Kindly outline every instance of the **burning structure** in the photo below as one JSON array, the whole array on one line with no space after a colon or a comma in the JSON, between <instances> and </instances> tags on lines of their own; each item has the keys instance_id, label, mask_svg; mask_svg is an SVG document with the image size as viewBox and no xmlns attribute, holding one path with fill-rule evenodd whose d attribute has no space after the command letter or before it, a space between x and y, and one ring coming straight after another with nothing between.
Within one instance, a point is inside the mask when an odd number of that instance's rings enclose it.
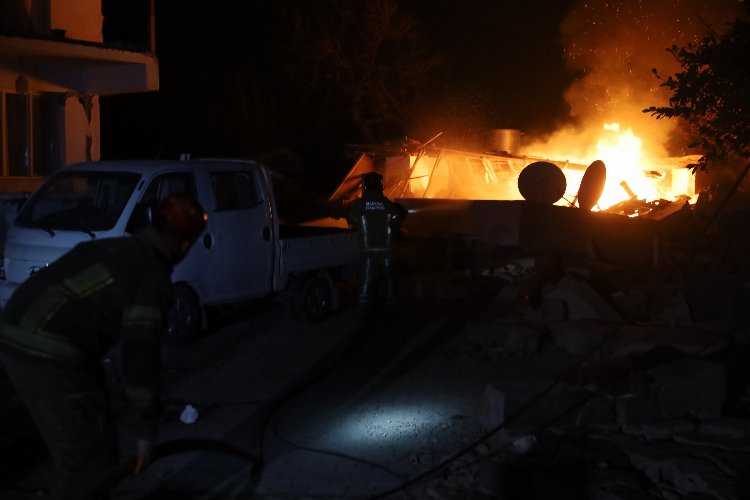
<instances>
[{"instance_id":1,"label":"burning structure","mask_svg":"<svg viewBox=\"0 0 750 500\"><path fill-rule=\"evenodd\" d=\"M684 209L696 196L695 179L686 167L695 157L668 158L656 163L649 163L641 170L627 171L628 177L608 166L609 160L596 159L590 164L523 154L521 146L521 131L502 129L489 134L492 139L486 151L476 152L442 148L435 145L435 140L410 148L363 153L328 200L335 205L344 205L359 196L361 174L376 171L384 176L386 194L408 208L410 214L406 227L410 235L421 237L456 237L482 245L487 244L524 251L557 251L586 254L607 260L653 260L659 258L661 240L666 236L661 221ZM615 151L614 158L624 153Z\"/></svg>"},{"instance_id":2,"label":"burning structure","mask_svg":"<svg viewBox=\"0 0 750 500\"><path fill-rule=\"evenodd\" d=\"M692 244L697 227L689 225L710 197L709 180L685 167L697 162L701 155L691 155L694 138L674 121L658 120L642 112L649 104L666 103L669 97L652 70L667 75L679 69L666 47L693 44L709 28L720 31L724 23L738 16L739 6L730 0L706 4L695 0L654 4L602 1L574 2L559 31L565 64L577 76L563 94L569 111L565 123L546 135L526 136L516 129L498 129L490 134L491 141L483 146L453 149L438 146L437 139L387 150L379 148L366 149L328 201L342 206L358 195L359 175L373 169L384 176L387 195L405 205L411 213L405 227L411 236L447 236L526 251L567 252L592 256L600 260L652 262L660 260L668 240L676 247L681 236ZM462 124L448 123L455 133Z\"/></svg>"}]
</instances>

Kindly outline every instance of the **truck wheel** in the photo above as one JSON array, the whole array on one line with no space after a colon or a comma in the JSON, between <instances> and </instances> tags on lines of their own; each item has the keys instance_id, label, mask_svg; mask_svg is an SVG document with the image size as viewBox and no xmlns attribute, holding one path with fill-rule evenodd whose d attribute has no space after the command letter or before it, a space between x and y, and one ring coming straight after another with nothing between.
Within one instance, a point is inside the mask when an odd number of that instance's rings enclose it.
<instances>
[{"instance_id":1,"label":"truck wheel","mask_svg":"<svg viewBox=\"0 0 750 500\"><path fill-rule=\"evenodd\" d=\"M200 333L202 318L202 312L198 298L194 291L189 287L185 285L178 284L173 286L164 334L164 340L167 345L182 345L195 338Z\"/></svg>"},{"instance_id":2,"label":"truck wheel","mask_svg":"<svg viewBox=\"0 0 750 500\"><path fill-rule=\"evenodd\" d=\"M305 280L293 290L290 296L288 305L290 306L292 315L296 320L319 321L329 316L332 310L332 291L327 280L319 276L315 276Z\"/></svg>"}]
</instances>

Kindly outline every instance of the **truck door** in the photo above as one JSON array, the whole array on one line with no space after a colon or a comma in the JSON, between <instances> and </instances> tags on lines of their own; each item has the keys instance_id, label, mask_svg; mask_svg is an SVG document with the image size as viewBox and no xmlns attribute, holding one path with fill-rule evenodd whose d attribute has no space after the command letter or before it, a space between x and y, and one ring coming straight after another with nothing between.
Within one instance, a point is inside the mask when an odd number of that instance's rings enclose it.
<instances>
[{"instance_id":1,"label":"truck door","mask_svg":"<svg viewBox=\"0 0 750 500\"><path fill-rule=\"evenodd\" d=\"M272 272L272 261L275 241L267 202L263 199L260 181L255 170L217 170L209 172L215 205L209 209L210 240L212 257L209 262L207 272L216 277L216 289L220 298L226 300L252 298L264 295L270 291Z\"/></svg>"},{"instance_id":2,"label":"truck door","mask_svg":"<svg viewBox=\"0 0 750 500\"><path fill-rule=\"evenodd\" d=\"M198 192L195 176L192 171L180 171L160 174L152 179L144 191L127 224L126 233L135 234L148 224L145 207L153 206L171 194L187 193L204 203ZM215 284L203 276L204 263L210 259L209 251L202 245L203 235L191 248L187 255L175 268L172 275L173 282L187 281L203 301L211 297ZM206 231L210 231L210 225Z\"/></svg>"},{"instance_id":3,"label":"truck door","mask_svg":"<svg viewBox=\"0 0 750 500\"><path fill-rule=\"evenodd\" d=\"M144 208L156 204L171 194L185 193L198 198L194 176L191 172L171 172L159 175L152 179L138 202L138 207L133 213L127 224L126 231L133 234L144 228L147 224Z\"/></svg>"}]
</instances>

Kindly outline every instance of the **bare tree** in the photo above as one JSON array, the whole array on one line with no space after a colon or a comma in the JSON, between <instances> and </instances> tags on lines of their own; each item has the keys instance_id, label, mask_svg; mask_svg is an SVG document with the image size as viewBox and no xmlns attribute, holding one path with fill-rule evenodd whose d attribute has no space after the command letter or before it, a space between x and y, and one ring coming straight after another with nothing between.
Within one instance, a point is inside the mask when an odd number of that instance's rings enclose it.
<instances>
[{"instance_id":1,"label":"bare tree","mask_svg":"<svg viewBox=\"0 0 750 500\"><path fill-rule=\"evenodd\" d=\"M395 130L402 131L410 118L419 98L421 86L426 83L439 62L437 58L429 53L417 31L417 25L413 18L402 11L395 0L375 0L364 2L355 2L343 0L322 0L314 2L302 2L287 10L287 21L290 35L286 45L286 69L302 93L304 106L318 109L318 114L328 121L335 120L351 122L365 141L374 142Z\"/></svg>"}]
</instances>

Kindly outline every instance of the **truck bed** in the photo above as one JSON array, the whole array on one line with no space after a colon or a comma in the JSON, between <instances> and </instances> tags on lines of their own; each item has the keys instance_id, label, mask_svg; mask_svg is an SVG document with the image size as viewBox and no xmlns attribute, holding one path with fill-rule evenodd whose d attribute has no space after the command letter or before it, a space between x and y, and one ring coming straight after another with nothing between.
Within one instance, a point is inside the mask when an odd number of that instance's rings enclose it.
<instances>
[{"instance_id":1,"label":"truck bed","mask_svg":"<svg viewBox=\"0 0 750 500\"><path fill-rule=\"evenodd\" d=\"M279 267L282 277L314 270L333 268L350 265L357 262L360 252L359 236L356 230L326 227L286 225L279 225L279 237L281 252L279 258Z\"/></svg>"},{"instance_id":2,"label":"truck bed","mask_svg":"<svg viewBox=\"0 0 750 500\"><path fill-rule=\"evenodd\" d=\"M279 224L279 239L282 240L315 236L328 235L350 234L352 233L356 235L356 230L350 229L331 227L286 224Z\"/></svg>"}]
</instances>

